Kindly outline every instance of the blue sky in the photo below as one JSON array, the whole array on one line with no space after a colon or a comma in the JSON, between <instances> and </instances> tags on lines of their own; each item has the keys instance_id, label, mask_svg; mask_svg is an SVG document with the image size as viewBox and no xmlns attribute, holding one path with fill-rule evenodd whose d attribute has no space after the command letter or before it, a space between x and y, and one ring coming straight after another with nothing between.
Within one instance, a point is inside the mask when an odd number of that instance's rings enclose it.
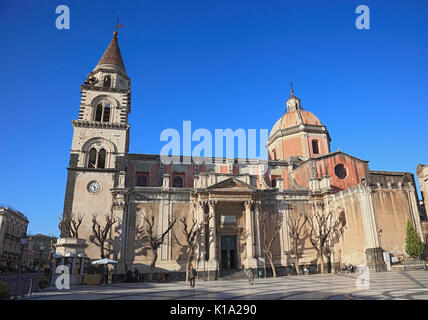
<instances>
[{"instance_id":1,"label":"blue sky","mask_svg":"<svg viewBox=\"0 0 428 320\"><path fill-rule=\"evenodd\" d=\"M307 1L106 1L10 1L0 0L0 31L2 42L0 57L2 74L0 78L2 121L0 128L0 203L9 204L29 217L31 233L57 233L58 218L62 213L72 133L71 119L77 119L80 100L80 85L95 66L111 40L116 14L120 12L119 44L128 74L132 82L132 100L130 152L158 154L164 143L159 141L160 132L167 127L181 129L183 120L191 120L193 129L206 128L213 132L217 128L270 129L285 110L285 102L289 95L289 82L293 81L296 96L301 97L304 109L314 112L327 127L332 138L332 151L340 150L368 161L372 170L408 171L414 173L418 163L428 163L427 133L428 1ZM61 3L70 7L70 30L56 30L55 25L55 7ZM371 15L370 30L358 30L355 26L355 8L361 4L368 5Z\"/></svg>"}]
</instances>

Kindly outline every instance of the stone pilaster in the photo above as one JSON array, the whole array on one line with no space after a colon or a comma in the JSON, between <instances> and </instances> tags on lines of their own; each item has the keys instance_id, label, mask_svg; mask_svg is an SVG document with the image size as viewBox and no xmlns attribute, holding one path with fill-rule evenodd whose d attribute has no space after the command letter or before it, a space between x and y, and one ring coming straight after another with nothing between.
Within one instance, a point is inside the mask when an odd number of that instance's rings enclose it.
<instances>
[{"instance_id":1,"label":"stone pilaster","mask_svg":"<svg viewBox=\"0 0 428 320\"><path fill-rule=\"evenodd\" d=\"M122 272L125 268L126 258L126 250L128 231L127 225L128 219L127 213L128 205L128 194L125 192L113 192L113 198L112 215L118 220L113 226L112 232L113 238L113 251L119 253L119 264L117 267L118 272Z\"/></svg>"},{"instance_id":2,"label":"stone pilaster","mask_svg":"<svg viewBox=\"0 0 428 320\"><path fill-rule=\"evenodd\" d=\"M246 267L252 267L257 268L257 260L255 259L254 240L254 217L252 208L254 201L252 200L246 200L244 203L246 220L245 218L246 224L246 248L247 252Z\"/></svg>"},{"instance_id":3,"label":"stone pilaster","mask_svg":"<svg viewBox=\"0 0 428 320\"><path fill-rule=\"evenodd\" d=\"M211 217L209 221L209 262L208 269L210 279L216 279L218 278L219 262L217 254L217 218L215 210L216 205L217 201L210 200L212 201L208 201L209 211L209 216Z\"/></svg>"},{"instance_id":4,"label":"stone pilaster","mask_svg":"<svg viewBox=\"0 0 428 320\"><path fill-rule=\"evenodd\" d=\"M381 244L378 229L376 216L373 203L372 193L372 189L368 186L360 185L360 196L361 214L364 232L365 241L366 249L366 263L369 268L374 271L386 271L386 266L384 262L383 263L383 258Z\"/></svg>"},{"instance_id":5,"label":"stone pilaster","mask_svg":"<svg viewBox=\"0 0 428 320\"><path fill-rule=\"evenodd\" d=\"M206 249L205 240L205 229L204 227L201 231L198 242L198 260L202 263L205 259L205 253ZM205 217L205 211L206 201L198 201L196 205L197 215L197 220L199 224L204 223Z\"/></svg>"},{"instance_id":6,"label":"stone pilaster","mask_svg":"<svg viewBox=\"0 0 428 320\"><path fill-rule=\"evenodd\" d=\"M424 235L422 229L420 218L417 201L415 196L416 190L415 192L415 187L409 182L407 187L406 185L406 190L408 194L410 211L414 226L420 237L422 242L425 242Z\"/></svg>"}]
</instances>

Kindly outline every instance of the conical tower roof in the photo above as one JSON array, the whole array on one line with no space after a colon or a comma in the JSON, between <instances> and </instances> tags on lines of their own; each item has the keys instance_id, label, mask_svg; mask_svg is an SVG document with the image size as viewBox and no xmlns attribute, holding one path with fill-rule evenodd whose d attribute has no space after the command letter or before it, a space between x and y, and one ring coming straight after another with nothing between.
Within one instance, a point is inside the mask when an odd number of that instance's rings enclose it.
<instances>
[{"instance_id":1,"label":"conical tower roof","mask_svg":"<svg viewBox=\"0 0 428 320\"><path fill-rule=\"evenodd\" d=\"M111 68L117 70L118 70L126 74L125 66L124 65L118 44L117 33L118 32L114 31L112 40L108 47L105 51L103 55L95 68L95 69L100 68Z\"/></svg>"}]
</instances>

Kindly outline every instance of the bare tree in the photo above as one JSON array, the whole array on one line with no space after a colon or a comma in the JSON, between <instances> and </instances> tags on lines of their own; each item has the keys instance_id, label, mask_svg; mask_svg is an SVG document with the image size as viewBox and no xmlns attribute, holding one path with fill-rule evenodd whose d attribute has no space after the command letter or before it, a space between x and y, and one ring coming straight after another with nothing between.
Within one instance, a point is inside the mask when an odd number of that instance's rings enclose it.
<instances>
[{"instance_id":1,"label":"bare tree","mask_svg":"<svg viewBox=\"0 0 428 320\"><path fill-rule=\"evenodd\" d=\"M144 221L142 228L143 228L143 233L147 234L149 239L150 247L153 253L150 269L149 277L149 281L152 280L155 269L156 262L158 258L158 249L164 242L165 237L170 231L173 227L176 221L175 217L172 221L169 217L168 220L168 225L165 231L164 230L161 234L157 234L154 230L155 224L155 217L152 212L148 217L143 210L142 217Z\"/></svg>"},{"instance_id":2,"label":"bare tree","mask_svg":"<svg viewBox=\"0 0 428 320\"><path fill-rule=\"evenodd\" d=\"M305 233L317 254L317 258L320 262L321 269L321 273L326 273L325 264L325 257L327 253L327 247L329 238L332 233L335 233L339 230L340 222L336 217L332 210L325 213L322 209L319 210L317 210L308 218L305 229Z\"/></svg>"},{"instance_id":3,"label":"bare tree","mask_svg":"<svg viewBox=\"0 0 428 320\"><path fill-rule=\"evenodd\" d=\"M288 233L291 240L292 247L292 251L295 257L295 266L297 275L301 275L299 264L301 241L304 245L304 240L302 236L304 233L304 228L306 223L308 219L306 215L301 212L295 214L292 212L290 212L285 219L288 227Z\"/></svg>"},{"instance_id":4,"label":"bare tree","mask_svg":"<svg viewBox=\"0 0 428 320\"><path fill-rule=\"evenodd\" d=\"M190 272L190 268L195 258L195 251L200 239L200 236L205 227L209 222L212 216L210 215L204 215L203 221L198 222L194 217L189 224L186 220L186 217L181 218L180 221L182 223L183 227L182 231L185 236L185 243L180 243L175 234L174 236L177 243L182 247L187 249L186 275L186 281L189 281Z\"/></svg>"},{"instance_id":5,"label":"bare tree","mask_svg":"<svg viewBox=\"0 0 428 320\"><path fill-rule=\"evenodd\" d=\"M84 214L80 213L76 215L72 213L71 215L65 215L61 218L59 219L60 221L58 225L59 228L61 232L61 237L65 237L78 238L78 231L84 217Z\"/></svg>"},{"instance_id":6,"label":"bare tree","mask_svg":"<svg viewBox=\"0 0 428 320\"><path fill-rule=\"evenodd\" d=\"M106 219L104 226L102 226L98 223L96 214L94 214L92 218L92 220L93 242L100 247L100 253L101 259L105 259L105 244L108 239L109 233L109 232L116 221L116 218L109 215L106 215L105 219Z\"/></svg>"},{"instance_id":7,"label":"bare tree","mask_svg":"<svg viewBox=\"0 0 428 320\"><path fill-rule=\"evenodd\" d=\"M272 268L273 276L276 277L277 275L276 270L274 264L272 250L272 246L274 242L278 236L283 224L283 215L279 212L272 214L268 216L266 211L265 211L259 215L259 223L263 233L263 242L266 254L269 260L269 262ZM268 222L269 220L269 225L273 228L270 230L268 230Z\"/></svg>"}]
</instances>

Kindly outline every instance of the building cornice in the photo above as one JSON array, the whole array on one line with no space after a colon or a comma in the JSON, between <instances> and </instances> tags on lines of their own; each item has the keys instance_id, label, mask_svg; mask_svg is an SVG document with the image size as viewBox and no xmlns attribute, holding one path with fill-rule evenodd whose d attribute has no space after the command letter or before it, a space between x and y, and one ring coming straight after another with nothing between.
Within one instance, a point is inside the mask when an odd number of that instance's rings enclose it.
<instances>
[{"instance_id":1,"label":"building cornice","mask_svg":"<svg viewBox=\"0 0 428 320\"><path fill-rule=\"evenodd\" d=\"M98 73L98 72L109 73L116 73L120 75L127 80L131 80L130 79L126 74L119 70L110 69L98 67L99 68L97 68L89 74L92 75L94 75Z\"/></svg>"},{"instance_id":2,"label":"building cornice","mask_svg":"<svg viewBox=\"0 0 428 320\"><path fill-rule=\"evenodd\" d=\"M320 134L326 134L329 142L331 139L327 130L325 126L323 125L313 125L301 124L296 126L279 130L275 132L273 136L269 137L268 141L267 142L266 147L268 147L272 144L279 138L284 136L288 136L294 134L302 132Z\"/></svg>"},{"instance_id":3,"label":"building cornice","mask_svg":"<svg viewBox=\"0 0 428 320\"><path fill-rule=\"evenodd\" d=\"M99 91L103 92L107 92L120 93L127 94L131 92L131 90L127 89L122 89L110 87L103 87L87 85L80 85L81 89L82 90Z\"/></svg>"},{"instance_id":4,"label":"building cornice","mask_svg":"<svg viewBox=\"0 0 428 320\"><path fill-rule=\"evenodd\" d=\"M95 128L110 129L119 129L126 130L130 128L129 124L125 123L106 122L102 122L83 120L72 120L72 123L73 127Z\"/></svg>"}]
</instances>

